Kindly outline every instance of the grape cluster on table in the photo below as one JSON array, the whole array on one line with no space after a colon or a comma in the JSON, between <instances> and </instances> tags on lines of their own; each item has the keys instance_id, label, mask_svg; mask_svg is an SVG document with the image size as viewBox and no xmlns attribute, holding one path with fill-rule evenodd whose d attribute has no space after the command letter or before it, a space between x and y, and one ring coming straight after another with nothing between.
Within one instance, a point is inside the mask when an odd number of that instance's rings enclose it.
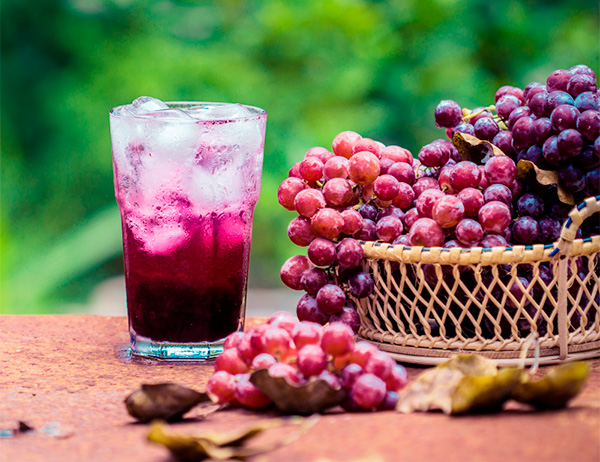
<instances>
[{"instance_id":1,"label":"grape cluster on table","mask_svg":"<svg viewBox=\"0 0 600 462\"><path fill-rule=\"evenodd\" d=\"M344 389L347 395L341 405L348 411L395 410L399 390L407 384L407 376L404 367L396 364L390 356L366 341L355 342L352 330L346 324L334 322L324 327L319 324L305 321L301 322L288 312L280 312L273 315L266 323L253 327L247 333L239 332L231 334L224 343L224 350L215 362L215 372L208 381L207 392L214 402L260 409L267 407L271 402L268 396L250 381L251 373L256 370L266 368L271 377L284 377L289 384L300 386L311 380L324 380L335 390Z\"/></svg>"},{"instance_id":2,"label":"grape cluster on table","mask_svg":"<svg viewBox=\"0 0 600 462\"><path fill-rule=\"evenodd\" d=\"M399 146L388 146L348 130L334 137L331 150L321 147L310 148L302 160L294 165L278 189L278 200L283 207L298 214L288 226L288 236L295 245L307 248L307 256L297 254L286 261L281 270L282 281L290 288L305 291L297 306L298 319L324 324L331 320L346 323L356 332L361 323L350 295L357 299L373 294L374 282L370 274L362 270L363 251L359 241L375 241L410 246L471 248L554 243L559 237L561 226L572 206L559 202L555 185L544 186L533 180L525 182L517 177L517 162L523 159L531 161L541 169L557 171L560 184L578 200L600 193L600 117L595 73L587 65L577 65L568 70L553 71L544 85L533 81L522 90L513 86L503 86L495 93L495 106L468 110L451 100L441 101L435 111L436 126L446 129L447 139L438 139L424 146L415 160L409 151ZM461 159L452 139L457 131L492 143L506 155L486 156L480 164ZM513 283L515 293L521 297L533 275L529 272ZM538 266L541 273L550 272L549 263ZM597 224L586 232L598 234Z\"/></svg>"}]
</instances>

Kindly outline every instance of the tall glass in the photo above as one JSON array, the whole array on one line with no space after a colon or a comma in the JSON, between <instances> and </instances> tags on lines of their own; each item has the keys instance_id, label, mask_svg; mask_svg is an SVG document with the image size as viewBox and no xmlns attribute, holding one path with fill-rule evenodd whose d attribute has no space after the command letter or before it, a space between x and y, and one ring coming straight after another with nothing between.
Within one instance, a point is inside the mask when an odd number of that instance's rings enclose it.
<instances>
[{"instance_id":1,"label":"tall glass","mask_svg":"<svg viewBox=\"0 0 600 462\"><path fill-rule=\"evenodd\" d=\"M131 104L114 108L110 113L115 192L121 215L128 314L132 350L134 354L167 359L208 359L219 355L225 337L235 331L243 329L253 212L259 197L267 113L261 109L236 104L184 102L164 103L153 98L140 97Z\"/></svg>"}]
</instances>

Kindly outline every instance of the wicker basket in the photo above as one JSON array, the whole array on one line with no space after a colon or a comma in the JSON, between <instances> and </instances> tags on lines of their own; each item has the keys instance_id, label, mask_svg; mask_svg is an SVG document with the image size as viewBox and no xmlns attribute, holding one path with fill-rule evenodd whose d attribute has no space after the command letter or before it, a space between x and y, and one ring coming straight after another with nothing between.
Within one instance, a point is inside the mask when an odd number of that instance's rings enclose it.
<instances>
[{"instance_id":1,"label":"wicker basket","mask_svg":"<svg viewBox=\"0 0 600 462\"><path fill-rule=\"evenodd\" d=\"M428 365L439 364L455 352L472 352L496 359L500 364L515 364L532 339L537 339L541 364L600 356L600 236L575 240L577 229L585 219L600 210L600 196L589 198L571 211L563 227L559 241L551 245L543 245L461 249L413 247L374 242L362 242L365 255L365 270L371 273L375 282L374 294L356 301L361 320L359 336L374 343L400 361ZM527 274L530 281L526 287L518 276ZM525 363L534 362L533 351L529 351Z\"/></svg>"}]
</instances>

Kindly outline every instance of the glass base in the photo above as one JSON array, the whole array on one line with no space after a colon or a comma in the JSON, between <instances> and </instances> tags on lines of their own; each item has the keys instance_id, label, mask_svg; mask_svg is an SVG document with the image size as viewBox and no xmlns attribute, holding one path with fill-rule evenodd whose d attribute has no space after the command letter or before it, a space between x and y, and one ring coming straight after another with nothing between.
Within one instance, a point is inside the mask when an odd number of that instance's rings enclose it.
<instances>
[{"instance_id":1,"label":"glass base","mask_svg":"<svg viewBox=\"0 0 600 462\"><path fill-rule=\"evenodd\" d=\"M223 350L224 339L213 342L191 343L178 343L155 341L132 332L130 333L132 354L139 356L167 360L191 360L195 361L202 360L210 360L216 358Z\"/></svg>"}]
</instances>

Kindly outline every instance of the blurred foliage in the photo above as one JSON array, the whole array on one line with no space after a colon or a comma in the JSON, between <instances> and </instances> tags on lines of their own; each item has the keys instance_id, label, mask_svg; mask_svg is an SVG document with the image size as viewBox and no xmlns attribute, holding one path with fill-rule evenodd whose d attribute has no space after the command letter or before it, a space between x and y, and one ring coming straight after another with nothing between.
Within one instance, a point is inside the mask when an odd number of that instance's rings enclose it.
<instances>
[{"instance_id":1,"label":"blurred foliage","mask_svg":"<svg viewBox=\"0 0 600 462\"><path fill-rule=\"evenodd\" d=\"M440 99L454 99L465 107L489 103L497 86L510 83L523 86L533 80L544 80L550 71L583 62L598 71L598 1L543 0L491 2L487 0L253 0L189 1L83 0L2 0L2 147L1 270L2 296L0 312L49 312L74 301L85 301L94 285L109 276L122 273L120 226L113 193L108 116L111 107L129 102L141 94L168 100L194 100L239 102L265 108L269 114L262 195L256 211L250 285L281 288L277 271L285 259L299 250L287 240L286 227L293 215L277 205L276 188L289 169L313 145L329 146L338 131L353 130L388 144L399 144L416 153L420 146L445 134L433 124L433 109Z\"/></svg>"}]
</instances>

